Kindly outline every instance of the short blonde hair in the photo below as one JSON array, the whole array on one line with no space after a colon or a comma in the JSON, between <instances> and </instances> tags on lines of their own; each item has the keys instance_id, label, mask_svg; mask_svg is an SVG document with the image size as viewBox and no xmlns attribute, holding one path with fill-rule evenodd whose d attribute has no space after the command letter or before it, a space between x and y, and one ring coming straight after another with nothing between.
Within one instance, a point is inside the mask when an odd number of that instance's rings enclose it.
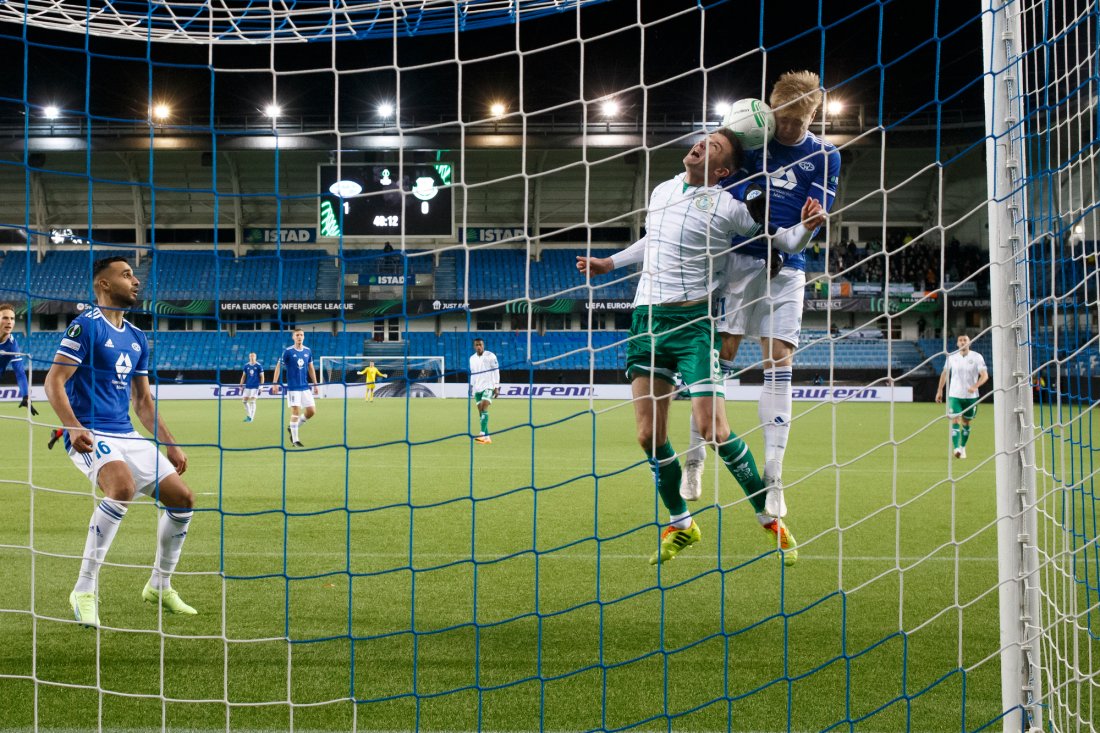
<instances>
[{"instance_id":1,"label":"short blonde hair","mask_svg":"<svg viewBox=\"0 0 1100 733\"><path fill-rule=\"evenodd\" d=\"M780 76L773 86L769 102L773 109L802 117L811 117L821 105L823 96L819 74L804 69L803 71L789 71Z\"/></svg>"}]
</instances>

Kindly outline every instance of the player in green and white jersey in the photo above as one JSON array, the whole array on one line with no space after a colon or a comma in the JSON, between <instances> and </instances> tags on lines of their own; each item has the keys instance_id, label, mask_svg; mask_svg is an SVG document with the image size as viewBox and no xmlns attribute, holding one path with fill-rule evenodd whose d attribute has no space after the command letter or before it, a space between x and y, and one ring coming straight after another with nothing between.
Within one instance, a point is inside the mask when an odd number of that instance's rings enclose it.
<instances>
[{"instance_id":1,"label":"player in green and white jersey","mask_svg":"<svg viewBox=\"0 0 1100 733\"><path fill-rule=\"evenodd\" d=\"M942 402L945 384L950 380L948 391L948 415L951 420L951 430L952 450L955 458L966 459L966 447L970 434L970 425L977 415L980 387L987 382L989 377L984 358L979 352L970 351L970 337L962 333L957 339L958 351L949 355L939 381L936 396L936 403Z\"/></svg>"}]
</instances>

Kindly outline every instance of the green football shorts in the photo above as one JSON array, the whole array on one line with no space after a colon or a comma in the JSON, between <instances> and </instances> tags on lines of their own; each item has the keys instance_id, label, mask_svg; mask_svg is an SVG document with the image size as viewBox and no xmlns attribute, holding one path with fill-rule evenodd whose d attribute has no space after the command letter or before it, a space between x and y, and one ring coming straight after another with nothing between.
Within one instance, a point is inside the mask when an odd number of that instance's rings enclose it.
<instances>
[{"instance_id":1,"label":"green football shorts","mask_svg":"<svg viewBox=\"0 0 1100 733\"><path fill-rule=\"evenodd\" d=\"M474 403L487 402L492 403L493 399L493 389L488 389L480 391L474 393Z\"/></svg>"},{"instance_id":2,"label":"green football shorts","mask_svg":"<svg viewBox=\"0 0 1100 733\"><path fill-rule=\"evenodd\" d=\"M948 397L948 416L952 418L959 417L969 420L975 420L978 409L979 398L962 398Z\"/></svg>"},{"instance_id":3,"label":"green football shorts","mask_svg":"<svg viewBox=\"0 0 1100 733\"><path fill-rule=\"evenodd\" d=\"M638 307L634 310L627 348L627 378L632 379L639 377L659 378L675 386L678 373L691 396L724 395L724 379L719 366L717 343L708 305L704 303L697 306L680 307L655 305Z\"/></svg>"}]
</instances>

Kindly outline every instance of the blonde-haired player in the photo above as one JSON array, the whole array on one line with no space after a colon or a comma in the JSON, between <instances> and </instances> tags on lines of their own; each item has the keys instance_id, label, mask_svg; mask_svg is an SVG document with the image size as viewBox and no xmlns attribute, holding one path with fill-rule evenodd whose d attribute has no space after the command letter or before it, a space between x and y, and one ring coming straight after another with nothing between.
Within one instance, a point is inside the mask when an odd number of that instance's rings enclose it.
<instances>
[{"instance_id":1,"label":"blonde-haired player","mask_svg":"<svg viewBox=\"0 0 1100 733\"><path fill-rule=\"evenodd\" d=\"M356 373L359 375L365 375L365 380L366 388L365 401L374 401L375 382L378 377L385 378L389 376L376 368L374 362L370 361L367 367Z\"/></svg>"},{"instance_id":2,"label":"blonde-haired player","mask_svg":"<svg viewBox=\"0 0 1100 733\"><path fill-rule=\"evenodd\" d=\"M769 246L768 239L735 237L724 270L725 279L715 293L720 316L715 326L721 337L720 362L725 373L732 373L734 360L743 336L758 337L762 349L764 383L757 409L765 445L764 481L767 488L767 514L780 518L787 514L782 487L782 470L792 414L791 388L794 352L799 343L806 277L803 252L787 254ZM746 151L741 172L722 180L721 186L732 187L734 195L744 199L743 186L754 184L766 187L768 223L786 228L799 223L807 196L821 201L827 213L836 196L841 160L837 148L809 130L823 99L819 75L811 71L790 71L779 76L768 99L776 118L775 136L763 150ZM704 442L694 421L691 426L692 446L687 454L681 492L687 500L699 499L705 455Z\"/></svg>"}]
</instances>

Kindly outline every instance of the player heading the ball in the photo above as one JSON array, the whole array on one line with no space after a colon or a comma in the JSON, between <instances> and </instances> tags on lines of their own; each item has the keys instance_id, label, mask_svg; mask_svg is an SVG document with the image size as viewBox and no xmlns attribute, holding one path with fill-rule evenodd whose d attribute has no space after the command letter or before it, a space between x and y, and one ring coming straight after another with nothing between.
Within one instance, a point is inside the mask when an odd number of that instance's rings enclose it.
<instances>
[{"instance_id":1,"label":"player heading the ball","mask_svg":"<svg viewBox=\"0 0 1100 733\"><path fill-rule=\"evenodd\" d=\"M764 517L764 485L748 446L730 430L725 414L724 377L718 366L716 343L710 321L710 297L718 281L712 269L722 262L732 236L756 236L765 229L748 207L716 184L741 166L742 148L731 132L721 129L694 144L683 160L685 172L657 186L649 199L645 238L610 258L578 257L577 266L582 273L601 274L629 262L643 261L627 349L627 375L631 380L638 440L654 468L659 496L670 514L669 525L662 531L658 550L650 559L651 565L667 561L701 539L701 533L680 493L681 468L668 436L669 405L676 392L676 374L680 375L692 401L692 415L761 518L761 524L776 536L787 563L796 558L796 543L780 518ZM779 247L796 250L804 246L812 231L824 220L820 203L808 197L802 209L802 222L787 229L769 229Z\"/></svg>"}]
</instances>

